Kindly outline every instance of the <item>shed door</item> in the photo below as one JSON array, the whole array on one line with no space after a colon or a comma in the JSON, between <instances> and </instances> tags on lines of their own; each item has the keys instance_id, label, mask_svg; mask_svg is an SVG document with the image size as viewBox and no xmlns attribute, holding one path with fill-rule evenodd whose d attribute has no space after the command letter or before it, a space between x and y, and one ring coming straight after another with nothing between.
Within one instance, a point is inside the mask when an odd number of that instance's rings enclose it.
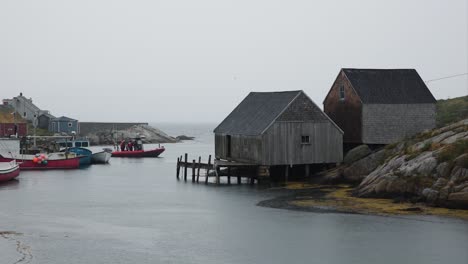
<instances>
[{"instance_id":1,"label":"shed door","mask_svg":"<svg viewBox=\"0 0 468 264\"><path fill-rule=\"evenodd\" d=\"M231 135L227 135L226 138L226 157L231 157Z\"/></svg>"}]
</instances>

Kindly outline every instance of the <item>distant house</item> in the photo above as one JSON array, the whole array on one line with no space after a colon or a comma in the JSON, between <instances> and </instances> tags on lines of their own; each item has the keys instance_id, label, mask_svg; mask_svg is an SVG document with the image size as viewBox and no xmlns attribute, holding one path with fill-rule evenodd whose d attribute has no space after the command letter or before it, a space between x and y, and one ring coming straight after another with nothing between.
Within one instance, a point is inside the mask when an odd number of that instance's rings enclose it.
<instances>
[{"instance_id":1,"label":"distant house","mask_svg":"<svg viewBox=\"0 0 468 264\"><path fill-rule=\"evenodd\" d=\"M266 166L335 163L342 161L342 143L343 131L302 91L288 91L284 92L251 92L215 129L215 154L217 159L256 164Z\"/></svg>"},{"instance_id":2,"label":"distant house","mask_svg":"<svg viewBox=\"0 0 468 264\"><path fill-rule=\"evenodd\" d=\"M415 69L342 69L339 73L324 101L324 111L344 132L344 142L352 144L389 144L422 131L435 128L436 106L436 100Z\"/></svg>"},{"instance_id":3,"label":"distant house","mask_svg":"<svg viewBox=\"0 0 468 264\"><path fill-rule=\"evenodd\" d=\"M60 117L51 119L49 130L50 131L54 133L63 133L70 134L73 132L79 133L79 127L78 120L63 116Z\"/></svg>"},{"instance_id":4,"label":"distant house","mask_svg":"<svg viewBox=\"0 0 468 264\"><path fill-rule=\"evenodd\" d=\"M46 112L44 112L38 116L38 128L45 129L49 129L51 122L52 119L56 119L54 118L56 117Z\"/></svg>"}]
</instances>

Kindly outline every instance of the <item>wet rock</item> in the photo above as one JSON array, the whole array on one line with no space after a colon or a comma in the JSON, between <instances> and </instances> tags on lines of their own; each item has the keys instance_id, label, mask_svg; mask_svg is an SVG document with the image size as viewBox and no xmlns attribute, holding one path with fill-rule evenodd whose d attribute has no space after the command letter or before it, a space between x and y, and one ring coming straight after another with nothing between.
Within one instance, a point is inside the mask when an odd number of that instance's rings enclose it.
<instances>
[{"instance_id":1,"label":"wet rock","mask_svg":"<svg viewBox=\"0 0 468 264\"><path fill-rule=\"evenodd\" d=\"M354 148L347 153L344 158L344 163L346 164L350 164L363 158L370 154L372 152L370 148L366 145L361 145L359 146Z\"/></svg>"}]
</instances>

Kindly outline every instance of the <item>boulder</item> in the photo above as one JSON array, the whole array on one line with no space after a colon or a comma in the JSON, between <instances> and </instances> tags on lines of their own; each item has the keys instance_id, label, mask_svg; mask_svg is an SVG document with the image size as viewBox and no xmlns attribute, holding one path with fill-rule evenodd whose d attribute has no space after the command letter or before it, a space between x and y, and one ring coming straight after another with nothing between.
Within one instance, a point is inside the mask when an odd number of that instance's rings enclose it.
<instances>
[{"instance_id":1,"label":"boulder","mask_svg":"<svg viewBox=\"0 0 468 264\"><path fill-rule=\"evenodd\" d=\"M372 152L370 148L366 145L361 145L359 146L354 148L347 153L344 158L344 163L346 164L350 164L363 158L367 156Z\"/></svg>"},{"instance_id":2,"label":"boulder","mask_svg":"<svg viewBox=\"0 0 468 264\"><path fill-rule=\"evenodd\" d=\"M386 149L383 149L353 163L348 167L343 170L343 176L345 181L352 182L360 182L380 165L385 157L386 153Z\"/></svg>"},{"instance_id":3,"label":"boulder","mask_svg":"<svg viewBox=\"0 0 468 264\"><path fill-rule=\"evenodd\" d=\"M446 186L448 182L448 180L444 178L438 178L436 182L435 182L431 188L435 190L439 190Z\"/></svg>"},{"instance_id":4,"label":"boulder","mask_svg":"<svg viewBox=\"0 0 468 264\"><path fill-rule=\"evenodd\" d=\"M450 181L454 183L459 183L463 182L468 181L468 169L463 168L458 166L455 166L452 171L450 178Z\"/></svg>"},{"instance_id":5,"label":"boulder","mask_svg":"<svg viewBox=\"0 0 468 264\"><path fill-rule=\"evenodd\" d=\"M429 152L424 152L415 158L406 162L400 166L399 170L399 174L406 176L417 175L417 174L422 175L428 175L426 176L432 175L433 170L438 166L437 160L431 151L427 151Z\"/></svg>"},{"instance_id":6,"label":"boulder","mask_svg":"<svg viewBox=\"0 0 468 264\"><path fill-rule=\"evenodd\" d=\"M437 201L439 194L439 192L435 190L429 188L425 188L422 192L422 196L430 203L433 204Z\"/></svg>"},{"instance_id":7,"label":"boulder","mask_svg":"<svg viewBox=\"0 0 468 264\"><path fill-rule=\"evenodd\" d=\"M450 175L451 169L451 165L447 162L443 162L438 165L436 169L436 175L437 177L448 178Z\"/></svg>"}]
</instances>

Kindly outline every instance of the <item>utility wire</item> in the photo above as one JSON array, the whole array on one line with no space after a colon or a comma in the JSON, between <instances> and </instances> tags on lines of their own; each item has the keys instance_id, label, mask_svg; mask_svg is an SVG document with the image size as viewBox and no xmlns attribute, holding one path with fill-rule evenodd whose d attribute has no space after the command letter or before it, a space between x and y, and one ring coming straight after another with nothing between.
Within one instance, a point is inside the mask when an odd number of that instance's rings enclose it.
<instances>
[{"instance_id":1,"label":"utility wire","mask_svg":"<svg viewBox=\"0 0 468 264\"><path fill-rule=\"evenodd\" d=\"M439 78L435 79L433 79L425 81L425 83L436 81L446 79L457 77L461 76L468 75L468 71L467 73L458 74L444 77Z\"/></svg>"}]
</instances>

